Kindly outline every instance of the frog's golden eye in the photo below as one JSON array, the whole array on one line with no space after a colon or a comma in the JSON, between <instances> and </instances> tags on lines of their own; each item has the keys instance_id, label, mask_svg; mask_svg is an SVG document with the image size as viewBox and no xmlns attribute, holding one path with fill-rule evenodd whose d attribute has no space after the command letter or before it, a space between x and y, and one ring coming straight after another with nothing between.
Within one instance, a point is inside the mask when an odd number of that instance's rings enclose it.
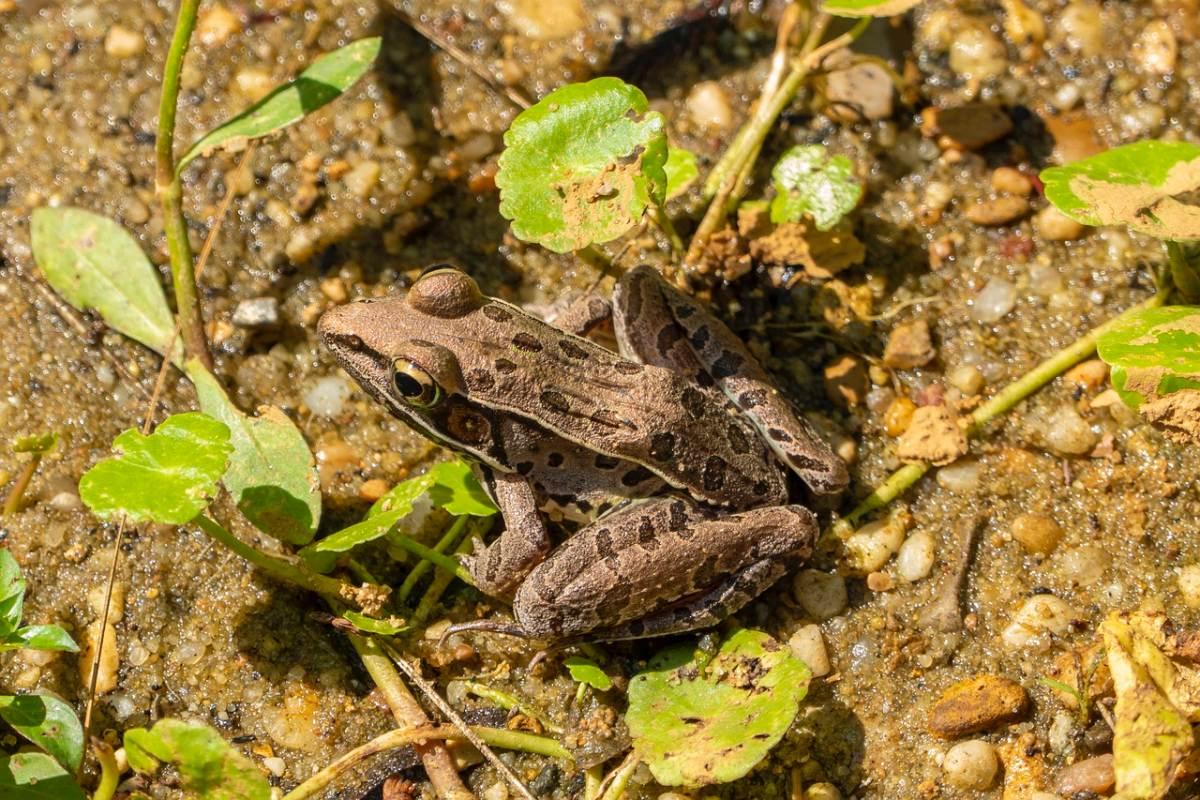
<instances>
[{"instance_id":1,"label":"frog's golden eye","mask_svg":"<svg viewBox=\"0 0 1200 800\"><path fill-rule=\"evenodd\" d=\"M413 362L403 357L393 359L393 382L397 393L408 404L421 408L428 408L437 405L443 397L442 389L429 373Z\"/></svg>"}]
</instances>

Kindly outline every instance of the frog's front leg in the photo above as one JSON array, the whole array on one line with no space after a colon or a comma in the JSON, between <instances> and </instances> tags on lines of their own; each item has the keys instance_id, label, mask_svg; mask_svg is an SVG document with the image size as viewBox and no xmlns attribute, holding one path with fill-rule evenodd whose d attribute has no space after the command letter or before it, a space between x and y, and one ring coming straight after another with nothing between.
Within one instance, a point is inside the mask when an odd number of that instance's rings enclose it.
<instances>
[{"instance_id":1,"label":"frog's front leg","mask_svg":"<svg viewBox=\"0 0 1200 800\"><path fill-rule=\"evenodd\" d=\"M799 561L810 554L818 531L814 515L802 506L773 506L737 513L714 513L682 498L664 496L617 511L577 533L531 571L517 591L512 608L518 624L525 634L537 638L585 636L599 640L627 639L681 632L712 625L744 606Z\"/></svg>"},{"instance_id":2,"label":"frog's front leg","mask_svg":"<svg viewBox=\"0 0 1200 800\"><path fill-rule=\"evenodd\" d=\"M511 600L516 589L531 570L544 560L552 545L544 520L539 512L535 490L523 476L513 473L501 473L477 465L475 471L482 484L488 488L503 516L505 528L500 537L486 547L479 540L475 540L475 554L462 557L462 561L470 573L477 588L491 596Z\"/></svg>"}]
</instances>

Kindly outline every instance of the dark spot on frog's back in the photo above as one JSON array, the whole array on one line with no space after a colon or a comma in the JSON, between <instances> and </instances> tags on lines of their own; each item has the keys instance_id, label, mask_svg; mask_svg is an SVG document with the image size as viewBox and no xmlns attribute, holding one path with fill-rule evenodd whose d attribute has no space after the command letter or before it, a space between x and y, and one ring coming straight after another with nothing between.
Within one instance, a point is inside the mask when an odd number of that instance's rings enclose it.
<instances>
[{"instance_id":1,"label":"dark spot on frog's back","mask_svg":"<svg viewBox=\"0 0 1200 800\"><path fill-rule=\"evenodd\" d=\"M669 515L668 528L672 531L677 532L685 529L687 525L686 505L681 501L674 501L669 508Z\"/></svg>"},{"instance_id":2,"label":"dark spot on frog's back","mask_svg":"<svg viewBox=\"0 0 1200 800\"><path fill-rule=\"evenodd\" d=\"M710 335L709 329L706 327L699 327L692 335L690 340L692 347L698 350L702 349L709 339Z\"/></svg>"},{"instance_id":3,"label":"dark spot on frog's back","mask_svg":"<svg viewBox=\"0 0 1200 800\"><path fill-rule=\"evenodd\" d=\"M676 439L675 435L669 432L655 433L651 438L649 453L652 457L659 461L669 461L673 459L675 455L675 451Z\"/></svg>"},{"instance_id":4,"label":"dark spot on frog's back","mask_svg":"<svg viewBox=\"0 0 1200 800\"><path fill-rule=\"evenodd\" d=\"M643 372L643 365L638 363L626 360L617 360L612 365L613 369L618 372L627 375L635 375Z\"/></svg>"},{"instance_id":5,"label":"dark spot on frog's back","mask_svg":"<svg viewBox=\"0 0 1200 800\"><path fill-rule=\"evenodd\" d=\"M793 441L793 437L784 430L776 428L768 428L768 435L773 441L785 443Z\"/></svg>"},{"instance_id":6,"label":"dark spot on frog's back","mask_svg":"<svg viewBox=\"0 0 1200 800\"><path fill-rule=\"evenodd\" d=\"M715 491L721 489L724 485L726 476L727 464L721 457L713 455L708 457L705 464L702 477L704 488L709 491Z\"/></svg>"},{"instance_id":7,"label":"dark spot on frog's back","mask_svg":"<svg viewBox=\"0 0 1200 800\"><path fill-rule=\"evenodd\" d=\"M482 309L482 313L492 321L503 323L512 319L512 313L495 303L486 305Z\"/></svg>"},{"instance_id":8,"label":"dark spot on frog's back","mask_svg":"<svg viewBox=\"0 0 1200 800\"><path fill-rule=\"evenodd\" d=\"M494 364L496 371L502 374L511 374L517 370L517 365L511 360L503 358L497 358Z\"/></svg>"},{"instance_id":9,"label":"dark spot on frog's back","mask_svg":"<svg viewBox=\"0 0 1200 800\"><path fill-rule=\"evenodd\" d=\"M642 466L638 466L625 473L621 478L621 482L624 486L631 487L636 486L652 477L654 473Z\"/></svg>"},{"instance_id":10,"label":"dark spot on frog's back","mask_svg":"<svg viewBox=\"0 0 1200 800\"><path fill-rule=\"evenodd\" d=\"M616 555L613 548L611 532L608 528L601 528L596 532L595 539L596 551L602 558L606 558Z\"/></svg>"},{"instance_id":11,"label":"dark spot on frog's back","mask_svg":"<svg viewBox=\"0 0 1200 800\"><path fill-rule=\"evenodd\" d=\"M727 438L731 449L738 454L745 454L750 452L751 448L750 440L746 434L738 425L734 424L729 426L727 433Z\"/></svg>"},{"instance_id":12,"label":"dark spot on frog's back","mask_svg":"<svg viewBox=\"0 0 1200 800\"><path fill-rule=\"evenodd\" d=\"M676 343L684 338L684 332L680 326L672 322L661 328L656 339L656 346L659 352L668 352Z\"/></svg>"},{"instance_id":13,"label":"dark spot on frog's back","mask_svg":"<svg viewBox=\"0 0 1200 800\"><path fill-rule=\"evenodd\" d=\"M525 332L520 332L513 337L512 342L514 346L521 350L528 352L540 352L543 348L542 343L536 338L530 334Z\"/></svg>"},{"instance_id":14,"label":"dark spot on frog's back","mask_svg":"<svg viewBox=\"0 0 1200 800\"><path fill-rule=\"evenodd\" d=\"M614 469L621 463L619 459L609 456L601 454L596 456L594 460L594 464L598 469L610 470Z\"/></svg>"},{"instance_id":15,"label":"dark spot on frog's back","mask_svg":"<svg viewBox=\"0 0 1200 800\"><path fill-rule=\"evenodd\" d=\"M735 352L725 351L713 364L711 372L713 377L719 380L734 375L741 368L744 363L744 359Z\"/></svg>"},{"instance_id":16,"label":"dark spot on frog's back","mask_svg":"<svg viewBox=\"0 0 1200 800\"><path fill-rule=\"evenodd\" d=\"M547 464L551 467L557 467L561 466L564 460L564 456L561 453L553 452L548 454L547 459Z\"/></svg>"},{"instance_id":17,"label":"dark spot on frog's back","mask_svg":"<svg viewBox=\"0 0 1200 800\"><path fill-rule=\"evenodd\" d=\"M468 390L485 392L495 388L495 377L489 372L482 369L474 369L467 372L465 376Z\"/></svg>"},{"instance_id":18,"label":"dark spot on frog's back","mask_svg":"<svg viewBox=\"0 0 1200 800\"><path fill-rule=\"evenodd\" d=\"M570 358L577 360L584 360L588 358L588 351L575 342L569 339L563 339L559 341L559 346L563 353Z\"/></svg>"},{"instance_id":19,"label":"dark spot on frog's back","mask_svg":"<svg viewBox=\"0 0 1200 800\"><path fill-rule=\"evenodd\" d=\"M570 404L566 396L559 392L551 390L546 390L541 393L540 398L542 405L551 410L563 413L570 413Z\"/></svg>"},{"instance_id":20,"label":"dark spot on frog's back","mask_svg":"<svg viewBox=\"0 0 1200 800\"><path fill-rule=\"evenodd\" d=\"M681 395L681 402L684 408L692 418L697 419L703 416L707 403L704 394L692 386L688 386L683 391Z\"/></svg>"}]
</instances>

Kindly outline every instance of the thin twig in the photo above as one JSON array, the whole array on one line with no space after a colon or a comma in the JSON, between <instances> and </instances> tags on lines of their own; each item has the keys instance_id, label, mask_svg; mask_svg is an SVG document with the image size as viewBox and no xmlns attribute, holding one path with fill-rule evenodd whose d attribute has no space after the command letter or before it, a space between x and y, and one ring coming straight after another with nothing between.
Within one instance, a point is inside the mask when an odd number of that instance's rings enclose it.
<instances>
[{"instance_id":1,"label":"thin twig","mask_svg":"<svg viewBox=\"0 0 1200 800\"><path fill-rule=\"evenodd\" d=\"M22 506L23 497L43 457L42 453L32 452L29 460L25 463L17 477L0 511L0 516L7 516L17 512Z\"/></svg>"},{"instance_id":2,"label":"thin twig","mask_svg":"<svg viewBox=\"0 0 1200 800\"><path fill-rule=\"evenodd\" d=\"M501 761L480 737L476 735L456 711L440 696L432 685L421 676L418 670L411 664L386 640L376 639L380 646L391 658L393 662L425 696L463 735L505 778L517 793L526 800L535 800L534 796L508 765Z\"/></svg>"}]
</instances>

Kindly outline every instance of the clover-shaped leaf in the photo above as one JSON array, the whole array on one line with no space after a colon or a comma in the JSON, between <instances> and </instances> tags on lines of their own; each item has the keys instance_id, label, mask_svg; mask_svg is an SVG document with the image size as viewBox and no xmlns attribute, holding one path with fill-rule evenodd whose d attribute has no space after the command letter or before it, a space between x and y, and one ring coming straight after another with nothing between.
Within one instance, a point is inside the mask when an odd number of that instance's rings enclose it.
<instances>
[{"instance_id":1,"label":"clover-shaped leaf","mask_svg":"<svg viewBox=\"0 0 1200 800\"><path fill-rule=\"evenodd\" d=\"M778 742L792 722L807 691L811 673L807 666L793 655L789 649L761 631L741 629L724 642L711 661L697 654L690 645L673 646L653 657L647 668L630 681L627 721L635 749L659 783L669 786L694 786L733 781L747 774Z\"/></svg>"},{"instance_id":2,"label":"clover-shaped leaf","mask_svg":"<svg viewBox=\"0 0 1200 800\"><path fill-rule=\"evenodd\" d=\"M686 149L669 146L667 159L664 166L666 177L666 187L665 191L666 199L670 200L683 194L698 177L699 173L696 154Z\"/></svg>"},{"instance_id":3,"label":"clover-shaped leaf","mask_svg":"<svg viewBox=\"0 0 1200 800\"><path fill-rule=\"evenodd\" d=\"M821 4L821 10L832 15L846 17L885 17L898 15L904 13L918 5L922 0L827 0Z\"/></svg>"},{"instance_id":4,"label":"clover-shaped leaf","mask_svg":"<svg viewBox=\"0 0 1200 800\"><path fill-rule=\"evenodd\" d=\"M1182 201L1178 196L1200 189L1200 145L1184 142L1145 140L1115 148L1063 166L1047 168L1040 173L1047 199L1065 214L1086 225L1124 225L1158 238L1170 240L1200 240L1200 206Z\"/></svg>"},{"instance_id":5,"label":"clover-shaped leaf","mask_svg":"<svg viewBox=\"0 0 1200 800\"><path fill-rule=\"evenodd\" d=\"M862 187L855 177L852 162L845 155L831 156L823 145L797 145L785 152L771 172L776 193L770 207L771 221L775 223L798 222L806 215L812 217L818 229L824 231L834 226L859 203L862 193Z\"/></svg>"},{"instance_id":6,"label":"clover-shaped leaf","mask_svg":"<svg viewBox=\"0 0 1200 800\"><path fill-rule=\"evenodd\" d=\"M167 524L185 524L195 518L208 504L225 469L232 448L229 429L225 424L203 413L192 412L170 416L148 437L133 429L125 430L113 442L120 455L101 461L84 474L79 483L80 497L98 517L107 518L123 513L132 521L150 520Z\"/></svg>"},{"instance_id":7,"label":"clover-shaped leaf","mask_svg":"<svg viewBox=\"0 0 1200 800\"><path fill-rule=\"evenodd\" d=\"M0 652L18 649L52 650L78 652L78 647L68 633L58 625L37 625L21 626L25 591L25 582L15 558L8 549L0 548Z\"/></svg>"},{"instance_id":8,"label":"clover-shaped leaf","mask_svg":"<svg viewBox=\"0 0 1200 800\"><path fill-rule=\"evenodd\" d=\"M154 774L162 763L169 763L177 769L183 790L190 795L211 800L269 800L272 791L265 777L252 762L232 747L214 730L206 725L175 719L162 719L152 729L136 728L124 732L124 744L130 767L142 774Z\"/></svg>"},{"instance_id":9,"label":"clover-shaped leaf","mask_svg":"<svg viewBox=\"0 0 1200 800\"><path fill-rule=\"evenodd\" d=\"M668 153L662 115L651 111L642 91L616 78L606 77L561 87L518 116L504 136L506 148L500 158L495 182L500 189L500 213L512 221L515 236L561 253L616 239L640 222L647 206L664 202L667 180L664 168Z\"/></svg>"},{"instance_id":10,"label":"clover-shaped leaf","mask_svg":"<svg viewBox=\"0 0 1200 800\"><path fill-rule=\"evenodd\" d=\"M573 681L579 682L599 691L607 691L613 686L612 679L598 664L590 659L580 656L570 656L563 661Z\"/></svg>"}]
</instances>

